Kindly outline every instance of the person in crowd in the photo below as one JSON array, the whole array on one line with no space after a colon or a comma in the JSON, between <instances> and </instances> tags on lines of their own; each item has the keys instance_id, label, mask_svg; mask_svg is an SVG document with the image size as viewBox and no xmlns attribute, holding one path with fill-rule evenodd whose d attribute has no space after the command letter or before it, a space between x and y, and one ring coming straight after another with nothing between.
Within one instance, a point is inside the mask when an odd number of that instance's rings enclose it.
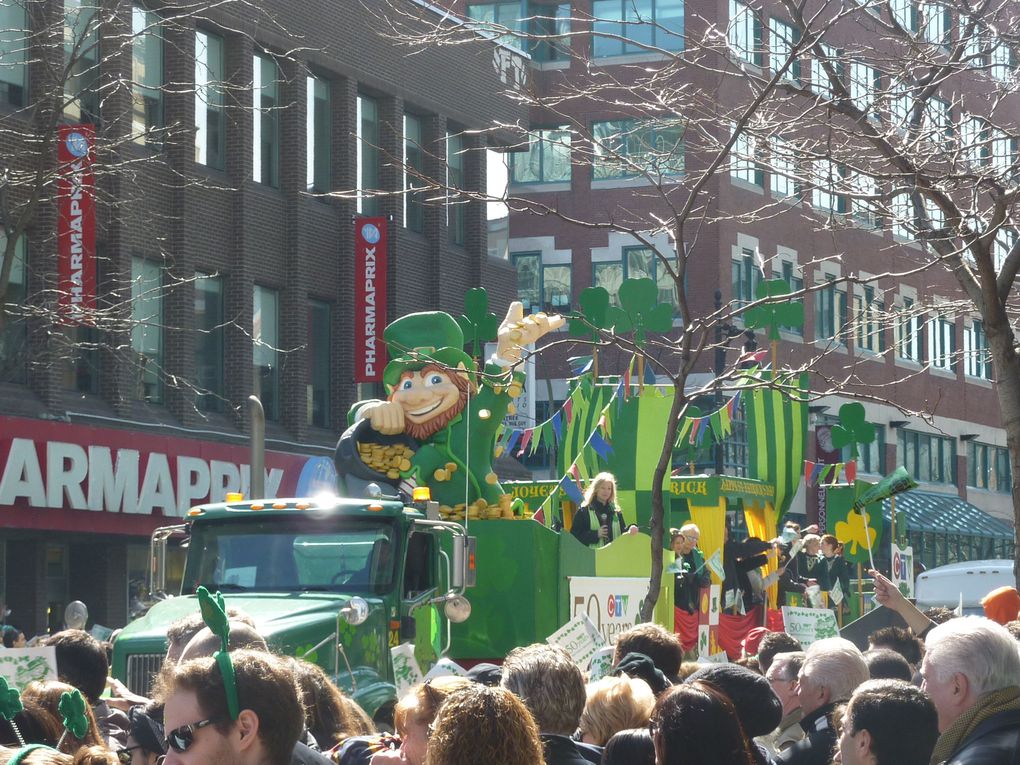
<instances>
[{"instance_id":1,"label":"person in crowd","mask_svg":"<svg viewBox=\"0 0 1020 765\"><path fill-rule=\"evenodd\" d=\"M777 762L792 765L826 765L830 763L836 740L832 715L838 703L847 701L857 686L869 679L867 665L861 652L853 643L843 638L835 637L816 641L807 648L804 661L798 675L798 696L803 716L800 724L806 737L777 755Z\"/></svg>"},{"instance_id":2,"label":"person in crowd","mask_svg":"<svg viewBox=\"0 0 1020 765\"><path fill-rule=\"evenodd\" d=\"M167 639L168 645L167 652L164 662L175 663L180 660L181 653L193 637L203 630L206 626L201 613L195 612L181 618L171 623L167 630ZM231 622L241 622L252 628L256 626L251 616L239 609L229 606L226 610L226 615Z\"/></svg>"},{"instance_id":3,"label":"person in crowd","mask_svg":"<svg viewBox=\"0 0 1020 765\"><path fill-rule=\"evenodd\" d=\"M126 746L128 734L128 720L125 713L109 705L101 698L106 688L109 666L106 652L101 643L85 631L69 629L50 636L44 641L44 645L53 647L56 655L58 678L80 690L93 711L104 740L113 750Z\"/></svg>"},{"instance_id":4,"label":"person in crowd","mask_svg":"<svg viewBox=\"0 0 1020 765\"><path fill-rule=\"evenodd\" d=\"M625 677L606 677L586 687L586 702L580 718L578 729L582 742L604 747L610 737L621 730L646 726L655 703L655 697L646 681Z\"/></svg>"},{"instance_id":5,"label":"person in crowd","mask_svg":"<svg viewBox=\"0 0 1020 765\"><path fill-rule=\"evenodd\" d=\"M625 533L625 523L622 512L616 505L616 479L611 473L601 472L594 477L586 490L583 503L574 515L571 532L581 543L590 547L599 547L609 543Z\"/></svg>"},{"instance_id":6,"label":"person in crowd","mask_svg":"<svg viewBox=\"0 0 1020 765\"><path fill-rule=\"evenodd\" d=\"M723 692L708 682L698 681L675 686L658 698L650 723L650 729L656 754L656 765L752 765L755 761L751 746L742 728L733 704Z\"/></svg>"},{"instance_id":7,"label":"person in crowd","mask_svg":"<svg viewBox=\"0 0 1020 765\"><path fill-rule=\"evenodd\" d=\"M2 639L4 648L21 648L26 646L26 638L22 631L11 625L3 625L2 630Z\"/></svg>"},{"instance_id":8,"label":"person in crowd","mask_svg":"<svg viewBox=\"0 0 1020 765\"><path fill-rule=\"evenodd\" d=\"M994 589L982 598L981 603L986 617L1002 625L1017 619L1020 614L1020 594L1014 586L1003 586Z\"/></svg>"},{"instance_id":9,"label":"person in crowd","mask_svg":"<svg viewBox=\"0 0 1020 765\"><path fill-rule=\"evenodd\" d=\"M768 735L776 729L783 717L782 704L769 683L762 675L735 664L716 664L704 668L687 679L686 683L705 682L720 690L732 703L744 733L750 741L750 750L756 765L769 765L772 761L766 749L758 743L757 738Z\"/></svg>"},{"instance_id":10,"label":"person in crowd","mask_svg":"<svg viewBox=\"0 0 1020 765\"><path fill-rule=\"evenodd\" d=\"M839 613L847 608L847 599L850 594L850 567L842 554L843 546L834 535L826 534L821 538L821 550L823 558L821 564L819 583L823 592L830 593L830 606ZM834 604L831 593L838 583L842 599L839 605Z\"/></svg>"},{"instance_id":11,"label":"person in crowd","mask_svg":"<svg viewBox=\"0 0 1020 765\"><path fill-rule=\"evenodd\" d=\"M20 748L0 748L0 765L6 765L16 758L19 765L121 765L117 755L106 747L101 746L81 747L72 754L66 754L45 746L31 744Z\"/></svg>"},{"instance_id":12,"label":"person in crowd","mask_svg":"<svg viewBox=\"0 0 1020 765\"><path fill-rule=\"evenodd\" d=\"M1020 619L1008 622L1004 625L1009 632L1016 640L1020 641Z\"/></svg>"},{"instance_id":13,"label":"person in crowd","mask_svg":"<svg viewBox=\"0 0 1020 765\"><path fill-rule=\"evenodd\" d=\"M651 623L641 623L625 631L619 635L614 649L613 666L619 668L624 659L631 653L642 654L650 659L655 669L662 673L669 685L678 682L678 672L683 659L683 648L677 636L659 625ZM624 668L629 676L643 678L657 695L665 687L655 678Z\"/></svg>"},{"instance_id":14,"label":"person in crowd","mask_svg":"<svg viewBox=\"0 0 1020 765\"><path fill-rule=\"evenodd\" d=\"M79 738L69 731L61 745L57 747L65 731L59 706L61 696L65 693L70 693L77 689L66 683L57 681L29 682L21 693L21 700L26 710L30 712L42 728L42 741L38 742L72 753L81 747L96 746L107 746L107 742L99 729L93 709L86 702L85 710L88 721L85 735Z\"/></svg>"},{"instance_id":15,"label":"person in crowd","mask_svg":"<svg viewBox=\"0 0 1020 765\"><path fill-rule=\"evenodd\" d=\"M935 606L924 610L922 613L927 619L936 624L940 624L958 616L953 610L943 606Z\"/></svg>"},{"instance_id":16,"label":"person in crowd","mask_svg":"<svg viewBox=\"0 0 1020 765\"><path fill-rule=\"evenodd\" d=\"M923 644L909 628L891 626L876 630L868 636L869 649L887 648L900 654L915 671L920 665L923 652Z\"/></svg>"},{"instance_id":17,"label":"person in crowd","mask_svg":"<svg viewBox=\"0 0 1020 765\"><path fill-rule=\"evenodd\" d=\"M778 726L771 733L758 737L758 742L774 757L805 737L804 731L800 724L802 712L797 691L798 675L803 663L805 655L803 651L776 653L770 660L769 666L764 675L782 706L782 718Z\"/></svg>"},{"instance_id":18,"label":"person in crowd","mask_svg":"<svg viewBox=\"0 0 1020 765\"><path fill-rule=\"evenodd\" d=\"M679 528L670 529L670 546L675 555L674 561L666 568L675 577L674 592L674 607L693 615L698 612L700 588L709 586L711 582L710 574L705 564L704 556L698 548L700 530L696 524L688 523Z\"/></svg>"},{"instance_id":19,"label":"person in crowd","mask_svg":"<svg viewBox=\"0 0 1020 765\"><path fill-rule=\"evenodd\" d=\"M482 763L498 763L502 765L536 765L542 761L543 749L538 726L525 705L516 695L503 687L490 687L471 682L469 686L451 694L440 709L432 728L426 761L427 765L478 765Z\"/></svg>"},{"instance_id":20,"label":"person in crowd","mask_svg":"<svg viewBox=\"0 0 1020 765\"><path fill-rule=\"evenodd\" d=\"M907 682L887 679L867 681L856 689L845 709L842 720L842 730L838 745L839 761L844 765L928 765L938 734L937 712L933 703L922 691Z\"/></svg>"},{"instance_id":21,"label":"person in crowd","mask_svg":"<svg viewBox=\"0 0 1020 765\"><path fill-rule=\"evenodd\" d=\"M538 727L544 748L546 765L584 765L588 762L599 763L602 753L601 748L572 740L571 736L577 729L586 699L584 680L580 669L566 650L559 646L537 643L524 647L515 648L507 655L503 665L502 687L516 694L528 709Z\"/></svg>"},{"instance_id":22,"label":"person in crowd","mask_svg":"<svg viewBox=\"0 0 1020 765\"><path fill-rule=\"evenodd\" d=\"M499 685L502 677L502 668L498 665L484 662L475 665L468 670L467 677L474 681L491 687Z\"/></svg>"},{"instance_id":23,"label":"person in crowd","mask_svg":"<svg viewBox=\"0 0 1020 765\"><path fill-rule=\"evenodd\" d=\"M304 660L294 659L291 664L300 691L305 714L306 729L312 737L320 750L328 750L349 737L367 735L376 731L366 713L356 714L353 709L360 709L343 694L320 666Z\"/></svg>"},{"instance_id":24,"label":"person in crowd","mask_svg":"<svg viewBox=\"0 0 1020 765\"><path fill-rule=\"evenodd\" d=\"M761 672L766 676L775 656L780 653L803 652L803 647L797 639L785 632L769 632L762 636L758 648L757 655Z\"/></svg>"},{"instance_id":25,"label":"person in crowd","mask_svg":"<svg viewBox=\"0 0 1020 765\"><path fill-rule=\"evenodd\" d=\"M619 731L610 738L605 747L600 765L655 765L655 748L648 727L644 727Z\"/></svg>"},{"instance_id":26,"label":"person in crowd","mask_svg":"<svg viewBox=\"0 0 1020 765\"><path fill-rule=\"evenodd\" d=\"M764 627L755 627L750 630L741 642L741 650L742 658L751 657L757 659L757 655L760 644L765 635L769 634L772 631Z\"/></svg>"},{"instance_id":27,"label":"person in crowd","mask_svg":"<svg viewBox=\"0 0 1020 765\"><path fill-rule=\"evenodd\" d=\"M797 573L803 577L818 579L820 572L819 566L822 560L821 549L821 536L815 533L809 533L802 536L803 546L796 557Z\"/></svg>"},{"instance_id":28,"label":"person in crowd","mask_svg":"<svg viewBox=\"0 0 1020 765\"><path fill-rule=\"evenodd\" d=\"M156 691L157 699L164 704L164 722L168 748L165 765L205 765L211 763L229 763L233 765L288 765L304 728L303 712L296 683L285 661L265 652L242 650L230 653L235 676L239 710L236 719L232 719L228 708L223 676L215 659L208 657L165 666L157 678Z\"/></svg>"},{"instance_id":29,"label":"person in crowd","mask_svg":"<svg viewBox=\"0 0 1020 765\"><path fill-rule=\"evenodd\" d=\"M892 679L913 682L914 670L903 656L890 648L873 648L864 653L865 660L868 666L870 679Z\"/></svg>"},{"instance_id":30,"label":"person in crowd","mask_svg":"<svg viewBox=\"0 0 1020 765\"><path fill-rule=\"evenodd\" d=\"M265 640L254 628L242 622L231 622L229 624L228 649L231 651L245 649L268 652L269 648ZM220 637L216 635L207 627L203 627L191 639L180 652L179 661L183 662L195 658L210 656L221 648L222 644Z\"/></svg>"},{"instance_id":31,"label":"person in crowd","mask_svg":"<svg viewBox=\"0 0 1020 765\"><path fill-rule=\"evenodd\" d=\"M124 765L156 765L166 753L164 728L162 722L162 707L157 704L151 704L147 707L139 706L132 707L128 712L129 724L129 734L126 746L116 752ZM129 759L125 760L126 755Z\"/></svg>"}]
</instances>

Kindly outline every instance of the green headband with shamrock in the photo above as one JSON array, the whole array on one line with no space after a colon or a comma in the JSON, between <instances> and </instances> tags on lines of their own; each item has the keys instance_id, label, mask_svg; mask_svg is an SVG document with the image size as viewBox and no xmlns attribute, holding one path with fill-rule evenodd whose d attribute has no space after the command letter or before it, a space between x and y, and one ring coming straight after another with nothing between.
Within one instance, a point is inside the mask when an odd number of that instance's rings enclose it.
<instances>
[{"instance_id":1,"label":"green headband with shamrock","mask_svg":"<svg viewBox=\"0 0 1020 765\"><path fill-rule=\"evenodd\" d=\"M223 679L229 715L232 720L238 719L240 708L234 667L229 652L229 622L226 614L224 598L220 592L211 595L205 586L198 586L197 593L201 614L206 625L212 633L221 639L221 649L213 655Z\"/></svg>"},{"instance_id":2,"label":"green headband with shamrock","mask_svg":"<svg viewBox=\"0 0 1020 765\"><path fill-rule=\"evenodd\" d=\"M33 744L20 747L12 758L8 761L7 765L20 765L26 756L27 756L34 751L41 749L48 749L53 751L57 751L46 745L42 744Z\"/></svg>"},{"instance_id":3,"label":"green headband with shamrock","mask_svg":"<svg viewBox=\"0 0 1020 765\"><path fill-rule=\"evenodd\" d=\"M5 678L0 678L0 715L10 723L21 746L12 758L8 761L8 765L19 765L26 756L37 749L50 749L58 751L69 732L79 739L84 739L87 734L89 725L86 706L83 696L77 689L62 694L58 706L64 729L55 749L43 744L27 745L13 718L24 709L17 689L9 687Z\"/></svg>"}]
</instances>

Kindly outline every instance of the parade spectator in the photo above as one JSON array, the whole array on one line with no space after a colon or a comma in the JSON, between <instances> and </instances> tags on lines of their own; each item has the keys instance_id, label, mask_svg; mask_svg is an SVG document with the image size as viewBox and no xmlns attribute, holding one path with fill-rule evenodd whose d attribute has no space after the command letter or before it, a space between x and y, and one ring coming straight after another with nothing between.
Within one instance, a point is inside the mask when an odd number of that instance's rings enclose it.
<instances>
[{"instance_id":1,"label":"parade spectator","mask_svg":"<svg viewBox=\"0 0 1020 765\"><path fill-rule=\"evenodd\" d=\"M796 557L797 573L802 576L817 579L820 572L819 566L822 560L820 549L821 541L821 536L814 533L808 533L803 536L803 547Z\"/></svg>"},{"instance_id":2,"label":"parade spectator","mask_svg":"<svg viewBox=\"0 0 1020 765\"><path fill-rule=\"evenodd\" d=\"M679 670L683 658L683 648L677 636L659 625L651 623L640 623L620 634L615 645L613 665L618 667L627 654L640 653L650 658L656 669L662 672L670 683L677 683ZM642 676L657 694L660 690L646 677Z\"/></svg>"},{"instance_id":3,"label":"parade spectator","mask_svg":"<svg viewBox=\"0 0 1020 765\"><path fill-rule=\"evenodd\" d=\"M1017 619L1020 614L1020 594L1014 586L1002 586L991 591L982 598L981 602L985 615L990 619L1002 625Z\"/></svg>"},{"instance_id":4,"label":"parade spectator","mask_svg":"<svg viewBox=\"0 0 1020 765\"><path fill-rule=\"evenodd\" d=\"M137 706L130 709L128 713L129 723L129 734L126 746L116 752L124 765L157 765L160 758L166 754L165 745L165 734L162 722L162 707L156 703L147 707ZM124 761L125 755L131 759Z\"/></svg>"},{"instance_id":5,"label":"parade spectator","mask_svg":"<svg viewBox=\"0 0 1020 765\"><path fill-rule=\"evenodd\" d=\"M655 748L648 727L619 731L610 738L604 749L601 765L655 765Z\"/></svg>"},{"instance_id":6,"label":"parade spectator","mask_svg":"<svg viewBox=\"0 0 1020 765\"><path fill-rule=\"evenodd\" d=\"M870 649L883 648L888 648L898 653L915 669L920 666L923 650L923 644L909 628L891 626L876 630L869 635L868 640Z\"/></svg>"},{"instance_id":7,"label":"parade spectator","mask_svg":"<svg viewBox=\"0 0 1020 765\"><path fill-rule=\"evenodd\" d=\"M43 745L30 745L20 748L0 748L0 765L5 765L18 756L20 765L120 765L117 755L105 747L96 746L80 748L72 754L65 754Z\"/></svg>"},{"instance_id":8,"label":"parade spectator","mask_svg":"<svg viewBox=\"0 0 1020 765\"><path fill-rule=\"evenodd\" d=\"M1013 620L1004 625L1009 632L1016 640L1020 641L1020 620Z\"/></svg>"},{"instance_id":9,"label":"parade spectator","mask_svg":"<svg viewBox=\"0 0 1020 765\"><path fill-rule=\"evenodd\" d=\"M584 743L604 746L610 737L621 730L646 726L655 703L655 696L645 681L624 676L604 678L586 687L586 702L579 721L578 730Z\"/></svg>"},{"instance_id":10,"label":"parade spectator","mask_svg":"<svg viewBox=\"0 0 1020 765\"><path fill-rule=\"evenodd\" d=\"M26 639L24 633L20 630L10 625L3 625L2 630L2 639L4 648L21 648L26 646Z\"/></svg>"},{"instance_id":11,"label":"parade spectator","mask_svg":"<svg viewBox=\"0 0 1020 765\"><path fill-rule=\"evenodd\" d=\"M838 613L847 608L846 598L850 595L850 567L842 554L843 546L834 535L826 534L821 538L821 548L823 559L820 565L818 581L822 591L830 594L830 606ZM831 594L833 590L837 589L837 585L842 597L839 604L835 603Z\"/></svg>"},{"instance_id":12,"label":"parade spectator","mask_svg":"<svg viewBox=\"0 0 1020 765\"><path fill-rule=\"evenodd\" d=\"M777 762L793 765L829 765L836 741L836 735L832 715L838 703L847 701L856 687L868 679L867 665L860 650L846 639L835 637L817 641L808 647L803 664L798 675L798 694L803 716L800 724L805 733L805 738L777 755Z\"/></svg>"},{"instance_id":13,"label":"parade spectator","mask_svg":"<svg viewBox=\"0 0 1020 765\"><path fill-rule=\"evenodd\" d=\"M887 648L876 648L863 653L868 667L870 679L882 679L899 680L907 682L913 682L914 670L903 656L894 650Z\"/></svg>"},{"instance_id":14,"label":"parade spectator","mask_svg":"<svg viewBox=\"0 0 1020 765\"><path fill-rule=\"evenodd\" d=\"M228 647L230 651L245 649L268 652L268 646L265 640L254 628L243 622L230 621L229 626ZM183 662L191 659L210 656L221 648L222 644L221 638L213 633L208 627L204 627L191 638L179 654L179 661Z\"/></svg>"},{"instance_id":15,"label":"parade spectator","mask_svg":"<svg viewBox=\"0 0 1020 765\"><path fill-rule=\"evenodd\" d=\"M450 695L440 709L432 728L426 760L427 765L477 765L481 763L498 763L502 765L535 765L542 761L543 749L538 726L526 707L518 697L504 688L471 683L469 687L458 690Z\"/></svg>"},{"instance_id":16,"label":"parade spectator","mask_svg":"<svg viewBox=\"0 0 1020 765\"><path fill-rule=\"evenodd\" d=\"M354 714L352 708L357 706L348 700L320 666L304 660L294 659L291 664L297 682L305 712L306 730L311 734L320 750L328 750L349 737L374 733L375 729L365 714Z\"/></svg>"},{"instance_id":17,"label":"parade spectator","mask_svg":"<svg viewBox=\"0 0 1020 765\"><path fill-rule=\"evenodd\" d=\"M768 680L759 674L735 664L718 664L703 668L686 680L686 684L702 682L708 683L725 694L732 703L744 733L750 741L750 750L756 764L767 765L772 761L766 749L758 744L757 737L771 734L781 722L783 715L782 703L774 692Z\"/></svg>"},{"instance_id":18,"label":"parade spectator","mask_svg":"<svg viewBox=\"0 0 1020 765\"><path fill-rule=\"evenodd\" d=\"M583 502L574 515L570 533L583 544L590 547L600 547L613 541L625 532L625 524L622 512L616 505L616 479L611 473L603 472L595 476L587 488Z\"/></svg>"},{"instance_id":19,"label":"parade spectator","mask_svg":"<svg viewBox=\"0 0 1020 765\"><path fill-rule=\"evenodd\" d=\"M538 727L544 748L546 765L583 765L587 762L599 763L601 756L601 748L574 741L569 737L576 731L586 700L584 681L581 671L564 648L546 644L534 644L514 649L508 654L503 665L502 686L516 694L531 713Z\"/></svg>"},{"instance_id":20,"label":"parade spectator","mask_svg":"<svg viewBox=\"0 0 1020 765\"><path fill-rule=\"evenodd\" d=\"M937 710L940 735L931 761L953 765L973 765L978 764L1015 765L1020 762L1020 654L1016 642L1005 628L985 618L970 616L954 619L933 628L926 637L926 651L921 670L923 689L933 701Z\"/></svg>"},{"instance_id":21,"label":"parade spectator","mask_svg":"<svg viewBox=\"0 0 1020 765\"><path fill-rule=\"evenodd\" d=\"M200 612L194 612L171 623L167 630L167 652L164 662L175 663L180 660L181 653L192 638L205 628L205 623ZM253 628L255 627L254 620L246 613L239 609L229 606L226 610L226 615L231 622L241 622Z\"/></svg>"},{"instance_id":22,"label":"parade spectator","mask_svg":"<svg viewBox=\"0 0 1020 765\"><path fill-rule=\"evenodd\" d=\"M772 631L764 627L755 627L750 630L741 642L742 657L752 657L756 658L762 639Z\"/></svg>"},{"instance_id":23,"label":"parade spectator","mask_svg":"<svg viewBox=\"0 0 1020 765\"><path fill-rule=\"evenodd\" d=\"M782 706L782 719L774 731L757 739L773 757L774 757L805 737L804 731L800 724L802 713L797 692L798 674L802 666L805 654L801 651L776 654L771 661L765 677Z\"/></svg>"},{"instance_id":24,"label":"parade spectator","mask_svg":"<svg viewBox=\"0 0 1020 765\"><path fill-rule=\"evenodd\" d=\"M700 530L696 524L688 523L679 528L670 529L670 545L675 556L674 560L666 570L675 576L674 592L674 606L689 614L698 613L700 588L710 586L711 580L702 552L698 548Z\"/></svg>"},{"instance_id":25,"label":"parade spectator","mask_svg":"<svg viewBox=\"0 0 1020 765\"><path fill-rule=\"evenodd\" d=\"M757 655L762 674L767 676L768 671L775 656L780 653L790 653L803 651L803 647L797 639L785 632L769 632L762 637L759 644Z\"/></svg>"},{"instance_id":26,"label":"parade spectator","mask_svg":"<svg viewBox=\"0 0 1020 765\"><path fill-rule=\"evenodd\" d=\"M742 728L733 704L725 694L709 682L695 681L671 688L658 699L649 725L655 749L657 765L752 765L755 761L749 741Z\"/></svg>"},{"instance_id":27,"label":"parade spectator","mask_svg":"<svg viewBox=\"0 0 1020 765\"><path fill-rule=\"evenodd\" d=\"M283 660L263 652L243 650L231 653L240 712L234 720L228 711L224 680L214 658L203 658L165 667L158 677L156 687L157 697L164 705L164 718L168 748L165 765L205 765L209 763L229 763L233 765L288 765L303 730L303 715L296 685L287 665Z\"/></svg>"},{"instance_id":28,"label":"parade spectator","mask_svg":"<svg viewBox=\"0 0 1020 765\"><path fill-rule=\"evenodd\" d=\"M924 693L909 683L895 680L869 680L855 690L844 712L841 725L842 731L838 746L839 760L843 765L928 765L938 734L937 714L933 703Z\"/></svg>"},{"instance_id":29,"label":"parade spectator","mask_svg":"<svg viewBox=\"0 0 1020 765\"><path fill-rule=\"evenodd\" d=\"M935 624L940 624L945 622L958 616L953 610L943 606L935 606L926 609L922 612L925 617Z\"/></svg>"},{"instance_id":30,"label":"parade spectator","mask_svg":"<svg viewBox=\"0 0 1020 765\"><path fill-rule=\"evenodd\" d=\"M41 743L57 748L65 730L59 706L61 695L77 690L72 686L58 681L29 682L21 693L21 702L39 724L42 729ZM85 711L88 722L85 735L79 738L69 731L58 749L71 753L82 747L97 746L107 746L107 742L102 735L91 707L86 703Z\"/></svg>"}]
</instances>

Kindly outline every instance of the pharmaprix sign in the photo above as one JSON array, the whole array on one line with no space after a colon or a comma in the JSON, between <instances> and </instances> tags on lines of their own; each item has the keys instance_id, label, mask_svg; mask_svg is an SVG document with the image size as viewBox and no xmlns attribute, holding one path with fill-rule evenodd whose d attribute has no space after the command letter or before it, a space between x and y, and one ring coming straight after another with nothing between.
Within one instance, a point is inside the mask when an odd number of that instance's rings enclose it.
<instances>
[{"instance_id":1,"label":"pharmaprix sign","mask_svg":"<svg viewBox=\"0 0 1020 765\"><path fill-rule=\"evenodd\" d=\"M0 519L8 511L36 514L52 511L90 511L96 515L64 512L64 517L85 516L83 521L70 524L77 529L89 524L88 520L110 515L182 517L192 505L223 500L227 492L239 492L249 497L250 473L247 448L185 438L167 437L136 432L14 418L0 418ZM335 474L330 458L266 452L265 491L267 497L307 496L335 486Z\"/></svg>"}]
</instances>

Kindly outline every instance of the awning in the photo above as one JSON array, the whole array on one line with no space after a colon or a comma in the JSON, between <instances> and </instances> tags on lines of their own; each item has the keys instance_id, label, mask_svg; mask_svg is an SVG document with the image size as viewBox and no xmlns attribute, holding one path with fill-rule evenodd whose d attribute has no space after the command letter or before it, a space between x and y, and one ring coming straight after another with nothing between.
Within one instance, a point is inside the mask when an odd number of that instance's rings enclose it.
<instances>
[{"instance_id":1,"label":"awning","mask_svg":"<svg viewBox=\"0 0 1020 765\"><path fill-rule=\"evenodd\" d=\"M913 490L895 496L895 502L898 519L905 518L908 530L914 531L933 532L994 539L1014 540L1015 535L1012 524L992 516L957 496ZM883 502L883 516L887 526L890 522L890 500L886 498Z\"/></svg>"}]
</instances>

